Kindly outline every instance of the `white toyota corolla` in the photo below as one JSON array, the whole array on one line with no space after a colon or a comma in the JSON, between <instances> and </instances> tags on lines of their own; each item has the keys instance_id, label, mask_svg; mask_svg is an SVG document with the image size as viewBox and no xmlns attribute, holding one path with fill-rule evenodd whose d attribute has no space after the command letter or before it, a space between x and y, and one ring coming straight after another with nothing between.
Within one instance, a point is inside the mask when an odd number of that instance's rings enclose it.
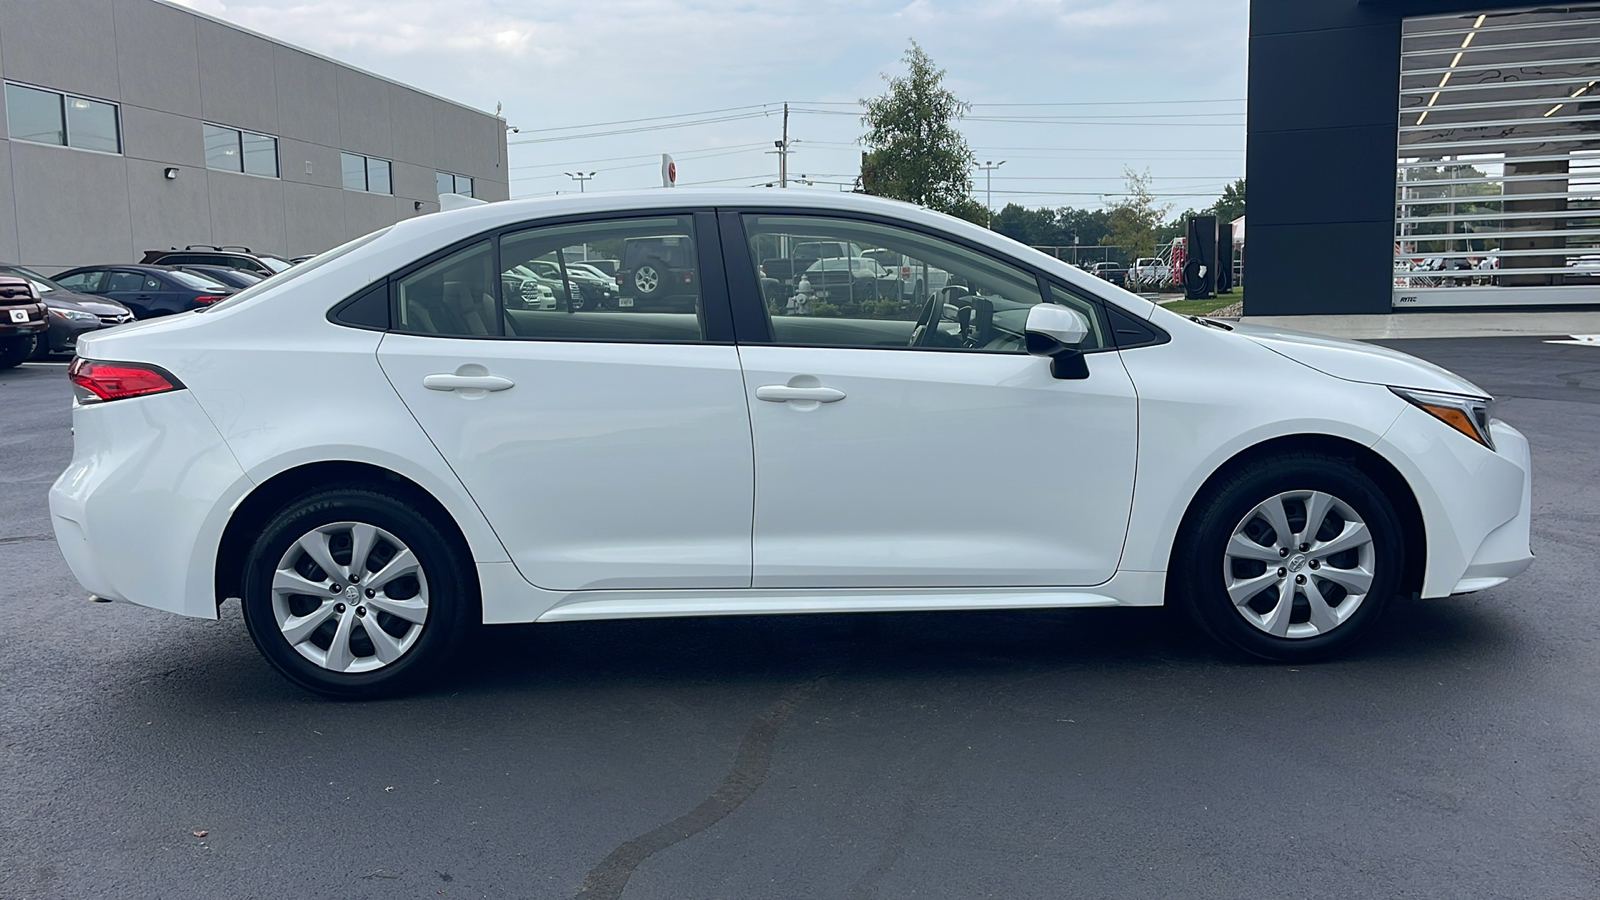
<instances>
[{"instance_id":1,"label":"white toyota corolla","mask_svg":"<svg viewBox=\"0 0 1600 900\"><path fill-rule=\"evenodd\" d=\"M1442 369L1386 348L1184 318L984 229L901 203L820 192L661 190L484 204L408 220L340 247L204 310L82 337L73 366L75 455L49 497L58 543L80 583L97 595L206 619L235 596L260 652L294 683L331 695L360 696L417 685L474 624L723 614L1185 605L1215 639L1253 656L1289 661L1327 655L1360 636L1393 597L1439 597L1496 586L1531 563L1529 446L1478 387ZM605 308L584 307L572 282L550 303L527 299L527 271L559 272L583 258L617 260L617 298Z\"/></svg>"}]
</instances>

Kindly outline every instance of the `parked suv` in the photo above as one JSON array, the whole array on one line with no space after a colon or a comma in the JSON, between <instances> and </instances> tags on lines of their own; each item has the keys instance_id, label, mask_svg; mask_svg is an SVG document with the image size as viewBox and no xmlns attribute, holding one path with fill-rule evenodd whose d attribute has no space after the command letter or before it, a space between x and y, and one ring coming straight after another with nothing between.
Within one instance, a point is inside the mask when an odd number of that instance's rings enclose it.
<instances>
[{"instance_id":1,"label":"parked suv","mask_svg":"<svg viewBox=\"0 0 1600 900\"><path fill-rule=\"evenodd\" d=\"M292 264L287 260L270 254L256 253L247 247L237 246L189 245L182 249L156 250L147 250L140 263L170 266L205 265L219 266L246 271L264 278L290 268Z\"/></svg>"},{"instance_id":2,"label":"parked suv","mask_svg":"<svg viewBox=\"0 0 1600 900\"><path fill-rule=\"evenodd\" d=\"M667 235L625 239L623 243L622 266L619 276L620 295L616 302L620 308L648 308L678 311L693 311L700 293L695 272L696 264L693 242L687 235Z\"/></svg>"},{"instance_id":3,"label":"parked suv","mask_svg":"<svg viewBox=\"0 0 1600 900\"><path fill-rule=\"evenodd\" d=\"M11 275L0 275L0 370L15 367L33 355L38 340L42 339L47 327L46 308L27 279Z\"/></svg>"}]
</instances>

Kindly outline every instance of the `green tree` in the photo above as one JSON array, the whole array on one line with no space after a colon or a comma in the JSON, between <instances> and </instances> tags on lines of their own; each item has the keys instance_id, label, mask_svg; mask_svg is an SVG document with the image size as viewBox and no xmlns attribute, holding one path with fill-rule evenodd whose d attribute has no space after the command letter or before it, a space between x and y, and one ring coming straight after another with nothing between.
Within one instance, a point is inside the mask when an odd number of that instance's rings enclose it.
<instances>
[{"instance_id":1,"label":"green tree","mask_svg":"<svg viewBox=\"0 0 1600 900\"><path fill-rule=\"evenodd\" d=\"M903 57L908 69L904 76L884 76L889 86L883 95L862 101L866 111L861 120L867 129L861 140L867 151L863 154L861 185L865 193L907 201L983 224L988 220L988 210L971 198L971 167L975 157L956 125L971 107L943 85L944 70L938 69L914 39Z\"/></svg>"},{"instance_id":2,"label":"green tree","mask_svg":"<svg viewBox=\"0 0 1600 900\"><path fill-rule=\"evenodd\" d=\"M1100 244L1121 247L1133 258L1152 252L1170 209L1168 205L1157 206L1151 186L1152 178L1147 170L1141 173L1125 167L1126 192L1122 199L1108 207L1108 231L1100 240Z\"/></svg>"},{"instance_id":3,"label":"green tree","mask_svg":"<svg viewBox=\"0 0 1600 900\"><path fill-rule=\"evenodd\" d=\"M1240 178L1224 187L1221 197L1214 203L1208 212L1217 216L1219 223L1229 223L1245 215L1245 178Z\"/></svg>"}]
</instances>

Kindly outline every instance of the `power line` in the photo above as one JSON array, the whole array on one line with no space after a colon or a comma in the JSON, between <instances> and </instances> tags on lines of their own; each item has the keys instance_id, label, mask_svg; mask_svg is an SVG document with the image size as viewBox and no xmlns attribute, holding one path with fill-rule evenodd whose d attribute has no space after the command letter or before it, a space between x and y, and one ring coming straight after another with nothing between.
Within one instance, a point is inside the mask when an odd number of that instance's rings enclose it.
<instances>
[{"instance_id":1,"label":"power line","mask_svg":"<svg viewBox=\"0 0 1600 900\"><path fill-rule=\"evenodd\" d=\"M607 131L568 135L563 135L508 142L508 146L546 143L559 141L587 139L666 130L670 129L766 117L768 112L755 112L720 117Z\"/></svg>"},{"instance_id":2,"label":"power line","mask_svg":"<svg viewBox=\"0 0 1600 900\"><path fill-rule=\"evenodd\" d=\"M659 153L650 153L599 159L590 158L560 162L508 167L512 171L529 169L552 168L559 168L572 165L585 165L590 163L620 161L638 159L659 160ZM767 146L766 141L756 143L673 151L668 151L675 156L688 156L689 154L706 153L713 151L746 149Z\"/></svg>"},{"instance_id":3,"label":"power line","mask_svg":"<svg viewBox=\"0 0 1600 900\"><path fill-rule=\"evenodd\" d=\"M752 104L748 105L679 114L665 115L587 124L555 127L539 129L523 129L521 133L542 133L604 127L629 124L725 113L746 110L762 109L770 104Z\"/></svg>"}]
</instances>

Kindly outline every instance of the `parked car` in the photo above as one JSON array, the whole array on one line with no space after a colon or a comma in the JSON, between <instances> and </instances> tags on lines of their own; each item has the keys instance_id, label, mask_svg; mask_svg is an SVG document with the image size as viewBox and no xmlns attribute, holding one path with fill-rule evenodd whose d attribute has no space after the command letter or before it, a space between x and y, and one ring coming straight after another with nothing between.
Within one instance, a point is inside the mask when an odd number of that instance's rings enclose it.
<instances>
[{"instance_id":1,"label":"parked car","mask_svg":"<svg viewBox=\"0 0 1600 900\"><path fill-rule=\"evenodd\" d=\"M189 245L182 249L148 250L141 260L142 264L173 266L192 265L213 265L242 270L256 274L263 278L288 269L294 264L288 260L272 254L257 253L246 247L236 246Z\"/></svg>"},{"instance_id":2,"label":"parked car","mask_svg":"<svg viewBox=\"0 0 1600 900\"><path fill-rule=\"evenodd\" d=\"M949 282L949 272L894 250L873 249L864 251L862 255L872 260L899 277L902 299L911 302L922 302L931 294L942 290Z\"/></svg>"},{"instance_id":3,"label":"parked car","mask_svg":"<svg viewBox=\"0 0 1600 900\"><path fill-rule=\"evenodd\" d=\"M620 260L605 258L592 257L581 262L581 264L593 268L602 274L615 279L620 269Z\"/></svg>"},{"instance_id":4,"label":"parked car","mask_svg":"<svg viewBox=\"0 0 1600 900\"><path fill-rule=\"evenodd\" d=\"M569 263L564 265L566 278L570 283L574 304L577 309L593 310L617 307L618 290L615 280L593 270L587 270L579 264ZM533 260L524 264L545 279L559 286L563 277L563 266L552 261L542 260Z\"/></svg>"},{"instance_id":5,"label":"parked car","mask_svg":"<svg viewBox=\"0 0 1600 900\"><path fill-rule=\"evenodd\" d=\"M74 353L78 336L84 333L133 321L134 317L129 309L113 300L82 294L66 289L53 280L22 266L0 264L0 275L12 275L28 279L48 309L47 337L38 341L32 358L41 359L53 354L69 354Z\"/></svg>"},{"instance_id":6,"label":"parked car","mask_svg":"<svg viewBox=\"0 0 1600 900\"><path fill-rule=\"evenodd\" d=\"M37 292L26 278L14 275L0 275L0 370L13 368L33 356L38 342L45 339L47 311Z\"/></svg>"},{"instance_id":7,"label":"parked car","mask_svg":"<svg viewBox=\"0 0 1600 900\"><path fill-rule=\"evenodd\" d=\"M692 307L699 297L699 285L695 276L697 264L693 242L688 235L666 235L624 240L619 278L620 295L617 300L619 308L645 310L681 310Z\"/></svg>"},{"instance_id":8,"label":"parked car","mask_svg":"<svg viewBox=\"0 0 1600 900\"><path fill-rule=\"evenodd\" d=\"M891 200L828 192L676 189L501 202L400 221L194 315L83 336L73 368L75 453L49 494L56 541L77 579L94 595L212 619L225 598L241 598L245 626L265 658L296 685L350 698L423 685L477 623L549 622L653 616L1179 605L1222 644L1253 657L1297 663L1339 652L1373 627L1386 603L1491 589L1530 565L1529 446L1476 384L1390 348L1180 316L977 226ZM750 247L798 222L805 230L917 251L960 282L906 315L786 316L764 310ZM630 243L629 274L667 256L703 290L682 312L594 312L505 308L495 268L572 244L576 238ZM727 248L712 278L696 272L693 246Z\"/></svg>"},{"instance_id":9,"label":"parked car","mask_svg":"<svg viewBox=\"0 0 1600 900\"><path fill-rule=\"evenodd\" d=\"M882 299L899 299L901 291L898 274L887 269L870 258L855 256L816 259L800 276L807 282L814 298L834 303L857 302Z\"/></svg>"},{"instance_id":10,"label":"parked car","mask_svg":"<svg viewBox=\"0 0 1600 900\"><path fill-rule=\"evenodd\" d=\"M54 279L57 284L75 292L108 298L126 306L139 320L198 309L220 300L234 292L233 288L199 274L163 266L129 264L78 267L59 274Z\"/></svg>"},{"instance_id":11,"label":"parked car","mask_svg":"<svg viewBox=\"0 0 1600 900\"><path fill-rule=\"evenodd\" d=\"M262 276L240 269L208 265L190 265L186 264L172 267L197 274L238 290L252 286L265 279Z\"/></svg>"},{"instance_id":12,"label":"parked car","mask_svg":"<svg viewBox=\"0 0 1600 900\"><path fill-rule=\"evenodd\" d=\"M1116 262L1097 262L1092 265L1090 271L1096 277L1119 286L1126 286L1127 272Z\"/></svg>"},{"instance_id":13,"label":"parked car","mask_svg":"<svg viewBox=\"0 0 1600 900\"><path fill-rule=\"evenodd\" d=\"M1161 258L1138 258L1128 272L1127 278L1136 284L1143 286L1155 286L1167 283L1172 281L1171 267Z\"/></svg>"}]
</instances>

